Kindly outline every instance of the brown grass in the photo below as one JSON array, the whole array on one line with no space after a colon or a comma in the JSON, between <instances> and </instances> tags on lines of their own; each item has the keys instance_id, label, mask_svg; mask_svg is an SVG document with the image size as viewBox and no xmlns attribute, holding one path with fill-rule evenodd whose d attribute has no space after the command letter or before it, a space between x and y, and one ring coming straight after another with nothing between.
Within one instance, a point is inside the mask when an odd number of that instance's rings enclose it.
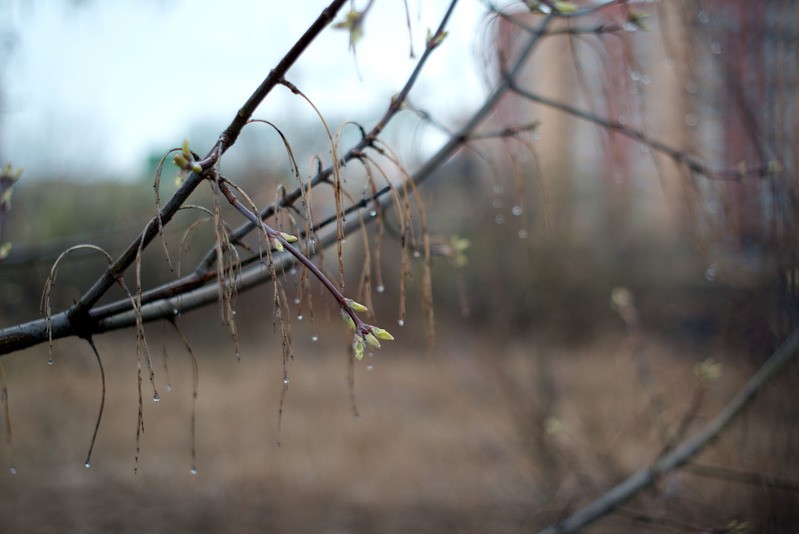
<instances>
[{"instance_id":1,"label":"brown grass","mask_svg":"<svg viewBox=\"0 0 799 534\"><path fill-rule=\"evenodd\" d=\"M714 414L752 370L736 354L687 354L666 342L649 342L644 352L656 378L653 387L643 387L621 338L610 338L581 348L545 347L525 338L501 347L482 337L443 339L433 359L395 343L372 357L373 370L359 363L356 388L360 418L352 415L347 384L347 354L335 341L297 347L280 435L277 418L282 372L278 345L257 346L244 340L243 360L237 364L230 348L194 347L201 357L197 428L198 476L190 475L191 367L177 343L169 342L172 391L165 394L165 374L158 364L161 403L147 402L139 475L133 475L136 421L135 347L129 334L98 338L108 377L108 402L91 469L82 466L97 411L100 389L97 370L87 346L68 341L56 345L56 366L48 368L46 351L33 351L4 358L15 434L13 449L0 447L0 532L530 532L594 497L655 457L661 446L660 427L673 429L685 414L697 384L692 367L710 355L723 362L722 377L711 385L697 416L697 425ZM749 522L751 532L780 531L795 519L796 493L675 473L619 513L596 524L594 532L684 531L723 527L733 520ZM796 368L755 404L750 413L700 458L705 463L799 479L795 424L797 412L790 394ZM655 415L649 401L656 390L663 397L664 409ZM7 474L12 461L18 474Z\"/></svg>"}]
</instances>

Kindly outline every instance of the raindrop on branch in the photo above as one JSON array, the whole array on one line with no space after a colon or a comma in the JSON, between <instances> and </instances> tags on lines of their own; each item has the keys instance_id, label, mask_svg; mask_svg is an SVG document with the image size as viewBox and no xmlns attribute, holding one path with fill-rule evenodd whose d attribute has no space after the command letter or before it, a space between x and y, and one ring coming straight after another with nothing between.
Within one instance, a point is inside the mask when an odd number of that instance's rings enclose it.
<instances>
[{"instance_id":1,"label":"raindrop on branch","mask_svg":"<svg viewBox=\"0 0 799 534\"><path fill-rule=\"evenodd\" d=\"M376 287L376 291L379 293L383 293L385 290L385 286L381 284Z\"/></svg>"},{"instance_id":2,"label":"raindrop on branch","mask_svg":"<svg viewBox=\"0 0 799 534\"><path fill-rule=\"evenodd\" d=\"M297 320L300 321L302 321L304 317L302 314L298 314L297 316Z\"/></svg>"},{"instance_id":3,"label":"raindrop on branch","mask_svg":"<svg viewBox=\"0 0 799 534\"><path fill-rule=\"evenodd\" d=\"M697 17L698 21L702 24L707 24L710 20L709 14L705 11L703 10L698 12Z\"/></svg>"},{"instance_id":4,"label":"raindrop on branch","mask_svg":"<svg viewBox=\"0 0 799 534\"><path fill-rule=\"evenodd\" d=\"M18 474L17 473L16 469L14 467L10 467L9 470L9 474L14 475Z\"/></svg>"},{"instance_id":5,"label":"raindrop on branch","mask_svg":"<svg viewBox=\"0 0 799 534\"><path fill-rule=\"evenodd\" d=\"M284 385L288 385L290 382L289 377L288 379L287 377L283 379L283 383Z\"/></svg>"},{"instance_id":6,"label":"raindrop on branch","mask_svg":"<svg viewBox=\"0 0 799 534\"><path fill-rule=\"evenodd\" d=\"M312 343L313 342L317 342L319 340L319 336L315 334L311 336Z\"/></svg>"},{"instance_id":7,"label":"raindrop on branch","mask_svg":"<svg viewBox=\"0 0 799 534\"><path fill-rule=\"evenodd\" d=\"M198 473L198 469L195 467L197 466L192 466L190 470L190 474L193 475L197 475Z\"/></svg>"},{"instance_id":8,"label":"raindrop on branch","mask_svg":"<svg viewBox=\"0 0 799 534\"><path fill-rule=\"evenodd\" d=\"M89 468L91 468L91 463L87 461L84 465L84 467L88 469Z\"/></svg>"},{"instance_id":9,"label":"raindrop on branch","mask_svg":"<svg viewBox=\"0 0 799 534\"><path fill-rule=\"evenodd\" d=\"M525 229L521 229L518 231L518 235L519 239L526 239L528 236L528 231Z\"/></svg>"},{"instance_id":10,"label":"raindrop on branch","mask_svg":"<svg viewBox=\"0 0 799 534\"><path fill-rule=\"evenodd\" d=\"M704 274L705 279L710 282L712 282L716 280L717 274L717 266L716 264L712 264L707 267L707 268Z\"/></svg>"},{"instance_id":11,"label":"raindrop on branch","mask_svg":"<svg viewBox=\"0 0 799 534\"><path fill-rule=\"evenodd\" d=\"M403 327L405 323L404 319L399 319L398 321L398 325L401 327Z\"/></svg>"},{"instance_id":12,"label":"raindrop on branch","mask_svg":"<svg viewBox=\"0 0 799 534\"><path fill-rule=\"evenodd\" d=\"M522 215L523 213L523 209L522 207L517 205L518 206L513 206L512 210L511 211L512 215L517 216L517 217Z\"/></svg>"},{"instance_id":13,"label":"raindrop on branch","mask_svg":"<svg viewBox=\"0 0 799 534\"><path fill-rule=\"evenodd\" d=\"M161 398L159 393L158 395L157 391L153 396L152 398L153 402L157 403L160 402Z\"/></svg>"}]
</instances>

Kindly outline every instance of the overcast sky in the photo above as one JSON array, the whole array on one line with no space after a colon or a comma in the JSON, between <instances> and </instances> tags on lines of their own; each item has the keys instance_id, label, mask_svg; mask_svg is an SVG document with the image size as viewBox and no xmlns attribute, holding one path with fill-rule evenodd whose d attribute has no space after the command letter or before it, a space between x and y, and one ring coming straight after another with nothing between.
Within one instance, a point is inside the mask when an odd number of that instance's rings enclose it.
<instances>
[{"instance_id":1,"label":"overcast sky","mask_svg":"<svg viewBox=\"0 0 799 534\"><path fill-rule=\"evenodd\" d=\"M0 34L7 45L0 53L3 99L0 141L0 158L26 168L29 178L52 174L48 169L56 166L68 175L96 169L118 178L137 174L148 154L175 146L199 127L228 123L240 105L327 4L329 0L305 0L301 2L230 0L130 0L77 2L66 0L0 0ZM314 100L324 114L338 119L351 118L367 122L379 115L415 65L409 57L409 39L402 0L377 0L366 23L366 32L354 60L348 49L348 34L343 31L327 30L289 73L288 77ZM475 51L483 10L478 0L462 0L450 25L450 36L435 54L412 96L437 108L445 118L457 117L478 104L484 92ZM428 28L435 28L449 1L441 0L407 0L411 11L414 49L421 52ZM277 89L255 116L285 123L307 118L307 106L283 89Z\"/></svg>"}]
</instances>

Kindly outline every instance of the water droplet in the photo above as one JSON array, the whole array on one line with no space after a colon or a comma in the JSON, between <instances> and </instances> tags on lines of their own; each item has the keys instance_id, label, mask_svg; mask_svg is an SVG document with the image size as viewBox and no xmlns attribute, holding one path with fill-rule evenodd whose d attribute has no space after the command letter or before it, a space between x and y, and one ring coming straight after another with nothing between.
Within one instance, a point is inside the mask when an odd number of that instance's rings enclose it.
<instances>
[{"instance_id":1,"label":"water droplet","mask_svg":"<svg viewBox=\"0 0 799 534\"><path fill-rule=\"evenodd\" d=\"M638 25L633 23L629 21L625 21L622 25L623 29L627 32L634 32L638 30Z\"/></svg>"},{"instance_id":2,"label":"water droplet","mask_svg":"<svg viewBox=\"0 0 799 534\"><path fill-rule=\"evenodd\" d=\"M293 267L289 270L289 274L291 275L295 275L297 273L297 269L294 267Z\"/></svg>"},{"instance_id":3,"label":"water droplet","mask_svg":"<svg viewBox=\"0 0 799 534\"><path fill-rule=\"evenodd\" d=\"M383 293L385 290L385 286L381 284L376 287L376 291L379 293Z\"/></svg>"},{"instance_id":4,"label":"water droplet","mask_svg":"<svg viewBox=\"0 0 799 534\"><path fill-rule=\"evenodd\" d=\"M373 217L377 216L377 212L376 210L372 210L369 212L369 216L372 217Z\"/></svg>"},{"instance_id":5,"label":"water droplet","mask_svg":"<svg viewBox=\"0 0 799 534\"><path fill-rule=\"evenodd\" d=\"M84 467L88 469L89 468L91 468L91 463L87 461L84 465Z\"/></svg>"},{"instance_id":6,"label":"water droplet","mask_svg":"<svg viewBox=\"0 0 799 534\"><path fill-rule=\"evenodd\" d=\"M635 70L631 70L629 74L630 77L632 81L640 81L642 77L642 75L640 72Z\"/></svg>"},{"instance_id":7,"label":"water droplet","mask_svg":"<svg viewBox=\"0 0 799 534\"><path fill-rule=\"evenodd\" d=\"M302 321L304 317L303 316L302 314L298 314L297 316L297 320Z\"/></svg>"},{"instance_id":8,"label":"water droplet","mask_svg":"<svg viewBox=\"0 0 799 534\"><path fill-rule=\"evenodd\" d=\"M197 475L198 473L198 469L195 467L197 466L192 466L190 470L190 474L193 475Z\"/></svg>"},{"instance_id":9,"label":"water droplet","mask_svg":"<svg viewBox=\"0 0 799 534\"><path fill-rule=\"evenodd\" d=\"M645 85L649 85L651 82L652 81L650 76L646 74L643 74L641 78L641 83Z\"/></svg>"},{"instance_id":10,"label":"water droplet","mask_svg":"<svg viewBox=\"0 0 799 534\"><path fill-rule=\"evenodd\" d=\"M417 250L416 249L413 253L413 257L415 258L419 258L421 256L421 252Z\"/></svg>"},{"instance_id":11,"label":"water droplet","mask_svg":"<svg viewBox=\"0 0 799 534\"><path fill-rule=\"evenodd\" d=\"M295 297L293 301L295 305L296 304L300 304L301 302L300 298L299 297Z\"/></svg>"},{"instance_id":12,"label":"water droplet","mask_svg":"<svg viewBox=\"0 0 799 534\"><path fill-rule=\"evenodd\" d=\"M373 364L369 363L366 367L367 371L372 371L374 367Z\"/></svg>"},{"instance_id":13,"label":"water droplet","mask_svg":"<svg viewBox=\"0 0 799 534\"><path fill-rule=\"evenodd\" d=\"M172 314L175 316L179 315L180 312L179 311L177 308L173 308L172 310Z\"/></svg>"},{"instance_id":14,"label":"water droplet","mask_svg":"<svg viewBox=\"0 0 799 534\"><path fill-rule=\"evenodd\" d=\"M687 113L684 118L684 121L686 125L690 127L694 127L698 125L698 119L696 115L692 113Z\"/></svg>"},{"instance_id":15,"label":"water droplet","mask_svg":"<svg viewBox=\"0 0 799 534\"><path fill-rule=\"evenodd\" d=\"M47 362L49 366L53 366L55 362L54 361L51 357L49 360L48 358L48 362Z\"/></svg>"},{"instance_id":16,"label":"water droplet","mask_svg":"<svg viewBox=\"0 0 799 534\"><path fill-rule=\"evenodd\" d=\"M283 379L283 383L284 385L288 385L290 382L289 378L287 377Z\"/></svg>"},{"instance_id":17,"label":"water droplet","mask_svg":"<svg viewBox=\"0 0 799 534\"><path fill-rule=\"evenodd\" d=\"M722 50L721 45L719 42L713 42L710 47L713 54L717 55L721 54Z\"/></svg>"},{"instance_id":18,"label":"water droplet","mask_svg":"<svg viewBox=\"0 0 799 534\"><path fill-rule=\"evenodd\" d=\"M687 80L685 84L685 91L692 94L697 92L698 88L697 83L693 80Z\"/></svg>"},{"instance_id":19,"label":"water droplet","mask_svg":"<svg viewBox=\"0 0 799 534\"><path fill-rule=\"evenodd\" d=\"M172 385L167 383L165 387L167 392L171 392L172 390Z\"/></svg>"},{"instance_id":20,"label":"water droplet","mask_svg":"<svg viewBox=\"0 0 799 534\"><path fill-rule=\"evenodd\" d=\"M709 15L706 11L702 10L698 12L697 17L698 21L703 24L707 24L708 23L710 19Z\"/></svg>"},{"instance_id":21,"label":"water droplet","mask_svg":"<svg viewBox=\"0 0 799 534\"><path fill-rule=\"evenodd\" d=\"M521 216L523 212L523 208L522 207L517 205L518 206L513 206L511 213L515 216Z\"/></svg>"},{"instance_id":22,"label":"water droplet","mask_svg":"<svg viewBox=\"0 0 799 534\"><path fill-rule=\"evenodd\" d=\"M718 213L719 209L719 202L716 200L711 200L707 202L707 208L710 213L714 214Z\"/></svg>"},{"instance_id":23,"label":"water droplet","mask_svg":"<svg viewBox=\"0 0 799 534\"><path fill-rule=\"evenodd\" d=\"M616 171L614 174L614 182L618 184L620 184L624 183L624 176L620 171Z\"/></svg>"},{"instance_id":24,"label":"water droplet","mask_svg":"<svg viewBox=\"0 0 799 534\"><path fill-rule=\"evenodd\" d=\"M401 327L403 327L405 323L404 319L399 319L398 321L398 325Z\"/></svg>"},{"instance_id":25,"label":"water droplet","mask_svg":"<svg viewBox=\"0 0 799 534\"><path fill-rule=\"evenodd\" d=\"M505 218L503 215L499 214L495 216L495 223L499 225L504 224L505 222Z\"/></svg>"},{"instance_id":26,"label":"water droplet","mask_svg":"<svg viewBox=\"0 0 799 534\"><path fill-rule=\"evenodd\" d=\"M239 360L241 359L240 352L238 351L236 351L235 354L236 359Z\"/></svg>"},{"instance_id":27,"label":"water droplet","mask_svg":"<svg viewBox=\"0 0 799 534\"><path fill-rule=\"evenodd\" d=\"M346 244L346 239L341 239L341 243L342 245Z\"/></svg>"},{"instance_id":28,"label":"water droplet","mask_svg":"<svg viewBox=\"0 0 799 534\"><path fill-rule=\"evenodd\" d=\"M707 267L707 268L704 274L705 279L710 282L712 282L716 280L717 274L717 266L716 264L712 264Z\"/></svg>"},{"instance_id":29,"label":"water droplet","mask_svg":"<svg viewBox=\"0 0 799 534\"><path fill-rule=\"evenodd\" d=\"M526 239L528 236L528 231L525 229L521 229L518 231L518 235L519 239Z\"/></svg>"},{"instance_id":30,"label":"water droplet","mask_svg":"<svg viewBox=\"0 0 799 534\"><path fill-rule=\"evenodd\" d=\"M503 191L504 190L502 185L500 184L495 184L492 189L495 194L501 194Z\"/></svg>"},{"instance_id":31,"label":"water droplet","mask_svg":"<svg viewBox=\"0 0 799 534\"><path fill-rule=\"evenodd\" d=\"M161 398L159 393L158 395L157 391L153 396L152 398L153 402L157 402L156 403L160 402Z\"/></svg>"},{"instance_id":32,"label":"water droplet","mask_svg":"<svg viewBox=\"0 0 799 534\"><path fill-rule=\"evenodd\" d=\"M492 200L492 207L496 209L498 209L502 207L503 206L503 202L501 198L495 198L493 199Z\"/></svg>"},{"instance_id":33,"label":"water droplet","mask_svg":"<svg viewBox=\"0 0 799 534\"><path fill-rule=\"evenodd\" d=\"M9 474L14 475L18 474L17 473L16 469L14 467L10 467L9 470Z\"/></svg>"},{"instance_id":34,"label":"water droplet","mask_svg":"<svg viewBox=\"0 0 799 534\"><path fill-rule=\"evenodd\" d=\"M232 310L231 314L233 315L231 316L236 316L237 314L237 310Z\"/></svg>"},{"instance_id":35,"label":"water droplet","mask_svg":"<svg viewBox=\"0 0 799 534\"><path fill-rule=\"evenodd\" d=\"M617 119L618 123L623 125L626 124L627 124L628 120L625 114L619 114Z\"/></svg>"},{"instance_id":36,"label":"water droplet","mask_svg":"<svg viewBox=\"0 0 799 534\"><path fill-rule=\"evenodd\" d=\"M315 334L311 336L312 343L313 342L317 342L319 340L319 336Z\"/></svg>"}]
</instances>

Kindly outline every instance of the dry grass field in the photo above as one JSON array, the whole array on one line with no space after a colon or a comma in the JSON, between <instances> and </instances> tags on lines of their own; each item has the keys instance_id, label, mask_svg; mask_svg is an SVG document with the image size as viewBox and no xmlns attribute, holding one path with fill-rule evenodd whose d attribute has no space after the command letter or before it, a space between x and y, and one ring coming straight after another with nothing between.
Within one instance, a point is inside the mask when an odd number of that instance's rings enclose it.
<instances>
[{"instance_id":1,"label":"dry grass field","mask_svg":"<svg viewBox=\"0 0 799 534\"><path fill-rule=\"evenodd\" d=\"M641 354L653 380L648 384L620 334L577 346L544 346L535 339L516 338L500 346L486 334L448 336L444 327L434 355L400 344L385 348L356 369L357 418L351 410L347 356L332 331L324 344L297 344L280 432L278 428L282 366L277 343L260 346L249 338L237 363L228 344L195 346L200 362L197 432L198 475L191 475L191 367L178 343L168 341L170 392L161 362L160 340L151 340L162 401L155 404L145 375L145 424L138 474L133 474L137 410L135 353L130 331L98 338L108 380L107 405L90 470L83 467L101 391L96 366L87 347L71 340L56 344L56 365L48 367L46 348L4 357L14 435L13 445L0 447L0 532L532 532L583 504L653 459L662 447L661 429L673 430L690 410L698 384L693 368L708 356L721 363L721 376L709 385L694 414L691 430L715 414L754 368L739 354L712 348L695 351L660 340L649 340ZM709 478L685 472L674 473L619 512L595 524L590 532L722 532L735 521L747 524L746 532L786 532L799 523L797 492ZM700 463L799 480L795 395L796 365L699 459Z\"/></svg>"}]
</instances>

